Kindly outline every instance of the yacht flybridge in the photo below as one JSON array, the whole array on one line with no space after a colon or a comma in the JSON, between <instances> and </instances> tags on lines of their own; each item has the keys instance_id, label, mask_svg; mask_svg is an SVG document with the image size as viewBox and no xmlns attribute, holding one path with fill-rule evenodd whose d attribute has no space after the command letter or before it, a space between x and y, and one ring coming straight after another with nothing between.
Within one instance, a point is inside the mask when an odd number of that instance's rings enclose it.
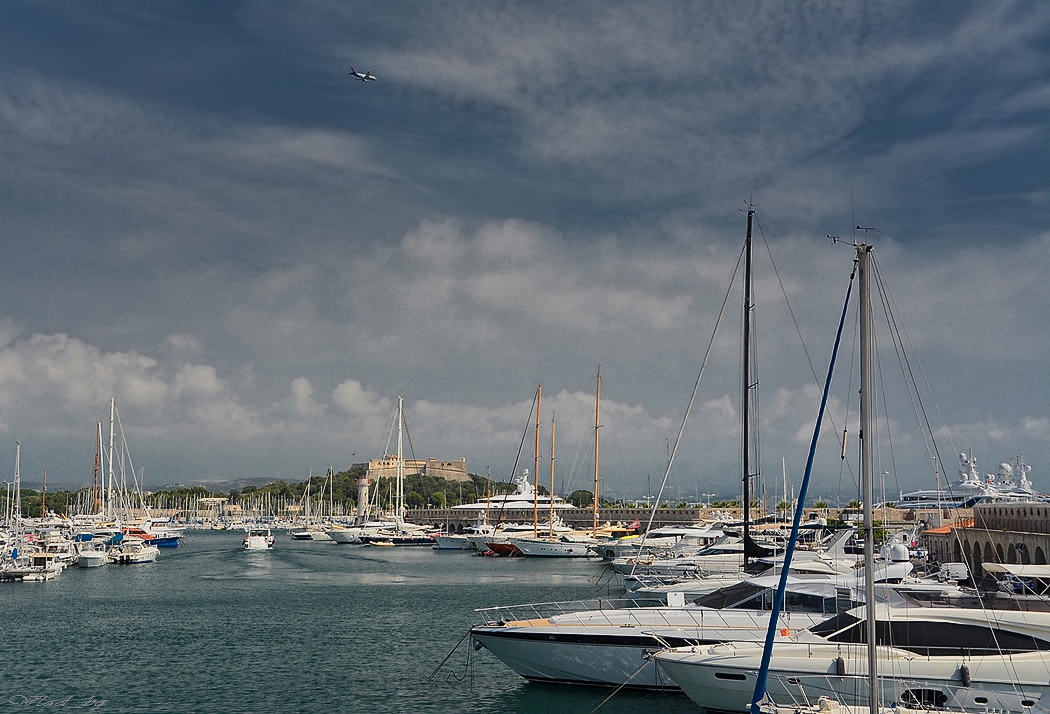
<instances>
[{"instance_id":1,"label":"yacht flybridge","mask_svg":"<svg viewBox=\"0 0 1050 714\"><path fill-rule=\"evenodd\" d=\"M512 493L489 497L476 502L451 507L453 511L464 511L475 512L488 510L492 514L498 513L502 508L503 512L528 509L531 513L537 506L542 512L551 508L562 510L574 510L576 507L557 496L537 494L531 480L530 470L526 468L514 482L516 490Z\"/></svg>"}]
</instances>

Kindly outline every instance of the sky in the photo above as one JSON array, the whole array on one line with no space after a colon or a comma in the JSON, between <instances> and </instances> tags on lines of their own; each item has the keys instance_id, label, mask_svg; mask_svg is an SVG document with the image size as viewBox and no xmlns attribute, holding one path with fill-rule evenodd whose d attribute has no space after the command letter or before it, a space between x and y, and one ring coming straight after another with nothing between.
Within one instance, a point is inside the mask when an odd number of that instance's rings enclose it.
<instances>
[{"instance_id":1,"label":"sky","mask_svg":"<svg viewBox=\"0 0 1050 714\"><path fill-rule=\"evenodd\" d=\"M770 500L800 484L857 242L870 242L907 357L879 338L879 487L887 496L956 478L957 454L972 450L982 474L1023 456L1036 488L1050 493L1050 10L1046 3L610 2L13 2L0 6L0 479L13 480L17 440L23 484L90 484L98 421L108 435L112 398L132 461L147 487L255 478L297 480L393 452L391 430L399 395L404 399L406 457L467 460L468 471L506 481L534 460L534 392L542 386L540 479L549 479L551 417L556 418L556 491L592 488L596 373L601 370L599 472L604 496L636 497L657 491L674 451L665 494L672 499L732 498L741 482L740 272L748 206L753 206L758 462ZM809 500L856 498L856 319L849 316L814 467ZM903 371L922 386L922 402L908 397ZM349 67L373 72L377 82L355 81ZM848 431L845 462L837 440Z\"/></svg>"}]
</instances>

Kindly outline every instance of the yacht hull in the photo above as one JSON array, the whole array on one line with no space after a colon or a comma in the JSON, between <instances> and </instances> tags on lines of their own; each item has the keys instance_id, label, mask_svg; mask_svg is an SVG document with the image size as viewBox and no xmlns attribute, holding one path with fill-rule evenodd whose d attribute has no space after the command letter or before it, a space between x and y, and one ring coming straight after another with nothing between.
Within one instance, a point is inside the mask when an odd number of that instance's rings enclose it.
<instances>
[{"instance_id":1,"label":"yacht hull","mask_svg":"<svg viewBox=\"0 0 1050 714\"><path fill-rule=\"evenodd\" d=\"M473 627L470 634L476 648L484 647L513 671L531 681L643 688L678 689L678 685L653 661L652 654L668 647L685 647L693 644L724 642L731 639L763 640L766 633L769 614L763 611L731 610L723 611L692 607L638 607L568 613L540 619L491 623ZM807 636L798 631L825 618L823 614L793 613L784 622L784 628L798 636Z\"/></svg>"},{"instance_id":2,"label":"yacht hull","mask_svg":"<svg viewBox=\"0 0 1050 714\"><path fill-rule=\"evenodd\" d=\"M940 709L971 710L978 704L983 710L1026 714L1047 692L1047 658L1044 652L1019 653L1007 656L923 656L893 648L879 648L879 666L886 676L879 679L881 701L910 703L914 698ZM823 696L831 696L846 705L865 705L869 696L866 646L835 643L777 645L767 679L767 694L774 703L788 707L807 698L812 702ZM658 664L696 704L708 711L745 711L749 707L762 657L762 645L742 644L668 650L655 655Z\"/></svg>"}]
</instances>

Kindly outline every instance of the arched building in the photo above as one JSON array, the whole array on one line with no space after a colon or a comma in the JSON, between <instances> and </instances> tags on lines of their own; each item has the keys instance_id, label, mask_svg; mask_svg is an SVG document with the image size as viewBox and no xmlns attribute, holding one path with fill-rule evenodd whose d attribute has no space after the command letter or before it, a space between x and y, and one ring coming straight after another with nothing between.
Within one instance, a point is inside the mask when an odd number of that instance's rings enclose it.
<instances>
[{"instance_id":1,"label":"arched building","mask_svg":"<svg viewBox=\"0 0 1050 714\"><path fill-rule=\"evenodd\" d=\"M976 578L985 575L983 564L988 562L1012 564L1047 564L1050 553L1050 504L1035 502L997 502L973 506L973 518L960 521L954 524L924 531L927 550L941 562L965 562Z\"/></svg>"}]
</instances>

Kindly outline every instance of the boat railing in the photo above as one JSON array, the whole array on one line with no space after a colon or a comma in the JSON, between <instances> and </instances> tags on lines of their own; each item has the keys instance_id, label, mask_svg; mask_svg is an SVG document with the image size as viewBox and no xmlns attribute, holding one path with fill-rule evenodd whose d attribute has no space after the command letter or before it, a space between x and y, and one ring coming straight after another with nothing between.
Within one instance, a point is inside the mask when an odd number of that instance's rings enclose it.
<instances>
[{"instance_id":1,"label":"boat railing","mask_svg":"<svg viewBox=\"0 0 1050 714\"><path fill-rule=\"evenodd\" d=\"M523 604L474 609L480 624L504 624L510 622L521 622L533 620L544 620L555 616L587 611L620 610L627 608L639 608L666 607L666 602L657 599L596 598L570 601Z\"/></svg>"},{"instance_id":2,"label":"boat railing","mask_svg":"<svg viewBox=\"0 0 1050 714\"><path fill-rule=\"evenodd\" d=\"M564 603L546 603L480 609L480 626L497 627L552 627L608 626L616 627L672 628L685 637L713 629L723 633L735 631L750 632L761 629L768 624L769 611L733 609L734 616L728 619L718 611L706 608L668 607L661 601L651 601L644 607L624 607L624 601L605 599ZM789 631L796 629L791 625L791 612L782 615L782 626ZM805 621L803 628L812 623Z\"/></svg>"}]
</instances>

